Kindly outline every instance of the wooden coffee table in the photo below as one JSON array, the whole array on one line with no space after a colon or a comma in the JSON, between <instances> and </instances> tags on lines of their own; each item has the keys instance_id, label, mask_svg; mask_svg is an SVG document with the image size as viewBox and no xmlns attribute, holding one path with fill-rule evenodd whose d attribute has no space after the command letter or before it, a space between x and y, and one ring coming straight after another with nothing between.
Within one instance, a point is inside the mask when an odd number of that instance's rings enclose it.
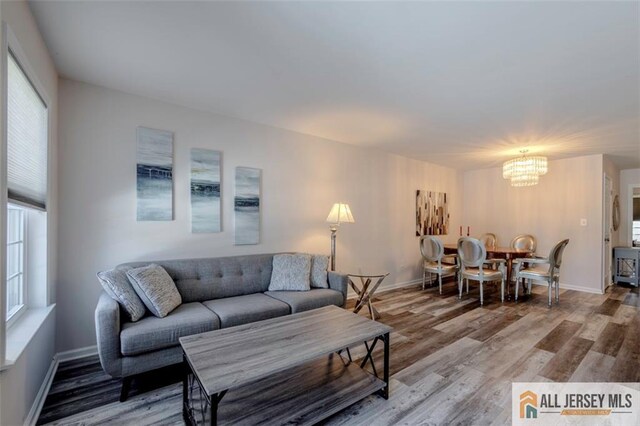
<instances>
[{"instance_id":1,"label":"wooden coffee table","mask_svg":"<svg viewBox=\"0 0 640 426\"><path fill-rule=\"evenodd\" d=\"M188 424L315 424L371 394L379 393L387 400L389 393L389 339L390 327L334 306L330 306L310 311L181 338L180 342L184 353L183 416ZM384 346L383 371L380 379L372 356L373 350L380 340ZM348 347L363 343L367 346L367 353L360 363L352 362ZM340 355L344 350L349 354L348 359ZM373 373L364 369L368 362Z\"/></svg>"}]
</instances>

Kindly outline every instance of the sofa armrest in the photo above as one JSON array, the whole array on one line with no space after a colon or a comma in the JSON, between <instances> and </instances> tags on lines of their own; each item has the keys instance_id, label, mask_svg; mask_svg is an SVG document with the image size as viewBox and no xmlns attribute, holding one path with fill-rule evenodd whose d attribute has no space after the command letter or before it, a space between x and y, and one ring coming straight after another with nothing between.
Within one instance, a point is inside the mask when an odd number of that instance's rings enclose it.
<instances>
[{"instance_id":1,"label":"sofa armrest","mask_svg":"<svg viewBox=\"0 0 640 426\"><path fill-rule=\"evenodd\" d=\"M120 332L121 328L120 319L120 308L119 304L104 292L102 292L95 310L95 319L96 335L98 352L102 367L108 374L114 377L122 377L122 358L120 344Z\"/></svg>"},{"instance_id":2,"label":"sofa armrest","mask_svg":"<svg viewBox=\"0 0 640 426\"><path fill-rule=\"evenodd\" d=\"M329 288L339 291L343 294L343 307L346 306L348 286L348 276L343 274L338 273L333 271L328 271L328 278Z\"/></svg>"}]
</instances>

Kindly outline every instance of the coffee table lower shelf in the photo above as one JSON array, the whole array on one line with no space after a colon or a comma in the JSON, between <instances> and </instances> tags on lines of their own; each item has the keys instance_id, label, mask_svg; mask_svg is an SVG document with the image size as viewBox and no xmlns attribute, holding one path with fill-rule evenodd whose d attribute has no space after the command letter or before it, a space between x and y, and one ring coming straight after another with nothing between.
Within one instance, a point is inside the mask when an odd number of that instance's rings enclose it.
<instances>
[{"instance_id":1,"label":"coffee table lower shelf","mask_svg":"<svg viewBox=\"0 0 640 426\"><path fill-rule=\"evenodd\" d=\"M187 424L254 425L262 424L277 425L282 424L313 425L366 397L384 389L388 384L358 366L358 363L350 362L339 355L333 354L308 363L265 378L253 383L229 390L217 406L217 422L212 417L213 410L209 401L214 400L216 396L210 397L206 395L187 364L183 413Z\"/></svg>"}]
</instances>

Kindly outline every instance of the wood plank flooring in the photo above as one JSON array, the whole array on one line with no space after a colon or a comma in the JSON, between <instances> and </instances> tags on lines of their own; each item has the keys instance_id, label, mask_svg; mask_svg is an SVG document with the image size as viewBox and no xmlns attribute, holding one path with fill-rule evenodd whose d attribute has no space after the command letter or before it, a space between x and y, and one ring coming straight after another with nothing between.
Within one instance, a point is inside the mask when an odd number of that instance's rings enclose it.
<instances>
[{"instance_id":1,"label":"wood plank flooring","mask_svg":"<svg viewBox=\"0 0 640 426\"><path fill-rule=\"evenodd\" d=\"M485 292L485 306L479 306L477 286L459 302L454 284L450 282L443 285L443 294L439 295L436 287L423 290L416 286L380 293L374 302L381 315L380 321L394 328L391 338L391 395L388 401L378 396L371 396L329 418L325 425L466 424L511 424L511 381L605 381L640 382L640 299L638 288L611 286L605 295L600 295L561 290L560 304L547 309L546 287L533 287L534 294L519 301L500 303L499 294L491 285ZM102 370L96 356L62 364L59 368L37 424L133 424L137 426L155 424L182 424L180 370L169 368L140 377L133 382L129 401L118 403L120 381L109 378ZM355 359L364 356L364 346L351 348ZM376 348L378 371L382 367L381 350Z\"/></svg>"}]
</instances>

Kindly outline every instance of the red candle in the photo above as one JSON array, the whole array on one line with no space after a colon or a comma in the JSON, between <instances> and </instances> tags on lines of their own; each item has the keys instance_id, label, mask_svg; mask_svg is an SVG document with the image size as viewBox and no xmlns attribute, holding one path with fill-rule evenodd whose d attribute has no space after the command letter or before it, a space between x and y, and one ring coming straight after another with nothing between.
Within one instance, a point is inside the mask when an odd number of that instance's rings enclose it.
<instances>
[{"instance_id":1,"label":"red candle","mask_svg":"<svg viewBox=\"0 0 640 426\"><path fill-rule=\"evenodd\" d=\"M470 236L470 228L468 225L467 230L467 236Z\"/></svg>"},{"instance_id":2,"label":"red candle","mask_svg":"<svg viewBox=\"0 0 640 426\"><path fill-rule=\"evenodd\" d=\"M462 226L460 226L459 235L462 236Z\"/></svg>"}]
</instances>

